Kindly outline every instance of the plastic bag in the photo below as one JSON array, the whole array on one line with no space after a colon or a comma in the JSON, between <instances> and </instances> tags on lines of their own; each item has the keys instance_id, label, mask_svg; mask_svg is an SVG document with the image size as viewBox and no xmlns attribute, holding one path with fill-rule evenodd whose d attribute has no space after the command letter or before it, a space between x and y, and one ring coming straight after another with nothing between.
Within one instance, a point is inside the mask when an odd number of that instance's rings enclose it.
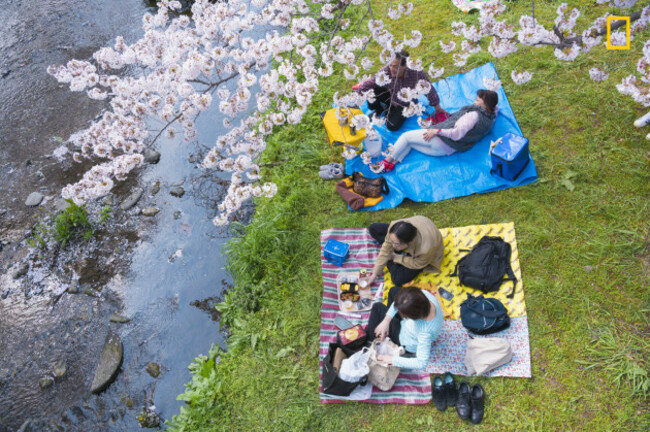
<instances>
[{"instance_id":1,"label":"plastic bag","mask_svg":"<svg viewBox=\"0 0 650 432\"><path fill-rule=\"evenodd\" d=\"M377 361L376 355L387 355L391 356L404 354L404 348L395 344L387 337L382 341L376 338L373 342L370 349L370 355L368 360L368 364L370 371L368 375L368 380L379 389L386 392L392 388L400 372L400 368Z\"/></svg>"},{"instance_id":2,"label":"plastic bag","mask_svg":"<svg viewBox=\"0 0 650 432\"><path fill-rule=\"evenodd\" d=\"M369 367L367 363L371 352L366 348L361 349L363 350L357 352L348 358L343 360L339 372L339 378L348 382L358 382L369 373Z\"/></svg>"}]
</instances>

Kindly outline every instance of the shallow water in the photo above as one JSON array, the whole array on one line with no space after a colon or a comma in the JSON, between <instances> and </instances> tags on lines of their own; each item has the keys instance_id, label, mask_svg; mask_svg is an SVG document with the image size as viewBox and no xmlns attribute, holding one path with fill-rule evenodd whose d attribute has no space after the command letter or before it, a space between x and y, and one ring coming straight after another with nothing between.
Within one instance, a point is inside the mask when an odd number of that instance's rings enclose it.
<instances>
[{"instance_id":1,"label":"shallow water","mask_svg":"<svg viewBox=\"0 0 650 432\"><path fill-rule=\"evenodd\" d=\"M105 273L111 275L109 282L92 295L63 293L59 298L47 290L27 298L13 285L11 295L0 301L0 431L15 431L28 421L27 430L95 430L128 431L141 429L136 418L142 407L154 404L165 419L177 414L182 403L175 400L191 377L187 367L195 356L208 353L211 343L224 343L213 306L231 282L220 250L229 233L214 227L209 218L214 217L213 202L223 191L215 180L196 180L201 171L188 161L190 154L197 154L197 146L168 141L158 143L162 161L145 169L136 181L146 191L137 207L158 207L162 211L150 220L131 212L130 220L103 235L120 239L126 226L139 231L138 238L131 238L132 253L121 247L114 250L115 260L130 262L129 270L97 269L97 274L87 275L89 282ZM64 137L86 125L102 108L82 95L71 93L44 72L48 64L64 62L74 57L83 59L121 33L130 42L141 33L140 25L146 2L122 0L40 0L31 2L3 0L0 10L0 28L5 36L0 41L0 75L9 71L0 81L0 125L2 132L0 151L0 196L4 196L0 206L10 211L0 218L0 233L24 230L36 214L23 208L24 196L34 189L55 196L63 185L78 175L72 170L64 170L46 156L59 145L54 137ZM117 332L124 344L124 358L119 376L104 393L91 396L90 385L101 349L109 331ZM197 121L200 142L212 143L222 127L215 110L204 113ZM40 389L38 379L51 375L56 364L64 363L68 371L49 388ZM125 324L110 323L108 317L116 311L132 320ZM145 371L149 361L160 365L160 374L156 379ZM181 199L170 195L169 190L180 183L187 192ZM160 182L160 192L153 197L148 191L153 182ZM99 240L96 248L101 249L111 242ZM39 281L32 268L29 281Z\"/></svg>"}]
</instances>

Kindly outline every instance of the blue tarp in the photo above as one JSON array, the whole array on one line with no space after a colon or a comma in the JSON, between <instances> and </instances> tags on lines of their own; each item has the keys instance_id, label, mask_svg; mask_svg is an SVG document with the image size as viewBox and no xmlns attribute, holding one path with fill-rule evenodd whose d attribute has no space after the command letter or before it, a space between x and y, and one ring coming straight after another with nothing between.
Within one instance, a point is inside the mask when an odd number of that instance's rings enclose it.
<instances>
[{"instance_id":1,"label":"blue tarp","mask_svg":"<svg viewBox=\"0 0 650 432\"><path fill-rule=\"evenodd\" d=\"M537 172L532 158L520 176L514 181L509 181L490 173L491 165L489 150L490 142L497 139L508 132L523 135L502 87L498 90L499 100L499 110L493 130L470 150L442 157L432 157L413 150L407 156L402 163L396 164L395 170L384 175L390 188L390 192L378 205L362 210L378 210L397 207L405 198L418 202L437 202L442 200L474 194L490 192L531 183L537 179ZM466 105L472 104L476 98L476 91L485 87L483 78L499 79L494 66L491 62L463 74L455 75L433 84L440 97L442 107L452 113ZM383 127L375 127L383 138L383 151L391 143L395 143L402 133L419 128L416 117L408 118L400 130L392 132ZM347 175L357 171L370 178L378 177L358 157L345 163ZM361 108L365 112L369 112L365 103ZM429 106L428 111L433 113L433 108Z\"/></svg>"}]
</instances>

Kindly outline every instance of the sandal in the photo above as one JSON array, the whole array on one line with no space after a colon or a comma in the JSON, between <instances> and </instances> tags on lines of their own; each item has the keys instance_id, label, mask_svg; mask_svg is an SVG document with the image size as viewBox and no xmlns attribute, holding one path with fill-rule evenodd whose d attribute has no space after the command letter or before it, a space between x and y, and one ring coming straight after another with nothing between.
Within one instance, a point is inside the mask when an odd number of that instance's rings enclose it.
<instances>
[{"instance_id":1,"label":"sandal","mask_svg":"<svg viewBox=\"0 0 650 432\"><path fill-rule=\"evenodd\" d=\"M382 160L378 163L369 165L370 170L374 173L379 174L383 173L387 173L391 171L395 168L395 164L387 161L385 158L384 160Z\"/></svg>"}]
</instances>

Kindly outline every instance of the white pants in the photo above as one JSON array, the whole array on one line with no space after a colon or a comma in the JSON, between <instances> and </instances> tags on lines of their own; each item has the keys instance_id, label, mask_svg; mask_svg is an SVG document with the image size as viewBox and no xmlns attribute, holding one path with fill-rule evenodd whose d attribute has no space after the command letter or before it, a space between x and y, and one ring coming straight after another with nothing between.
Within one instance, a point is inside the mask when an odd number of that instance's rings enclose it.
<instances>
[{"instance_id":1,"label":"white pants","mask_svg":"<svg viewBox=\"0 0 650 432\"><path fill-rule=\"evenodd\" d=\"M446 144L436 135L429 141L424 140L424 134L428 129L419 129L417 130L409 131L402 134L393 147L392 156L393 159L398 162L402 162L407 155L413 149L430 156L445 156L456 152Z\"/></svg>"}]
</instances>

